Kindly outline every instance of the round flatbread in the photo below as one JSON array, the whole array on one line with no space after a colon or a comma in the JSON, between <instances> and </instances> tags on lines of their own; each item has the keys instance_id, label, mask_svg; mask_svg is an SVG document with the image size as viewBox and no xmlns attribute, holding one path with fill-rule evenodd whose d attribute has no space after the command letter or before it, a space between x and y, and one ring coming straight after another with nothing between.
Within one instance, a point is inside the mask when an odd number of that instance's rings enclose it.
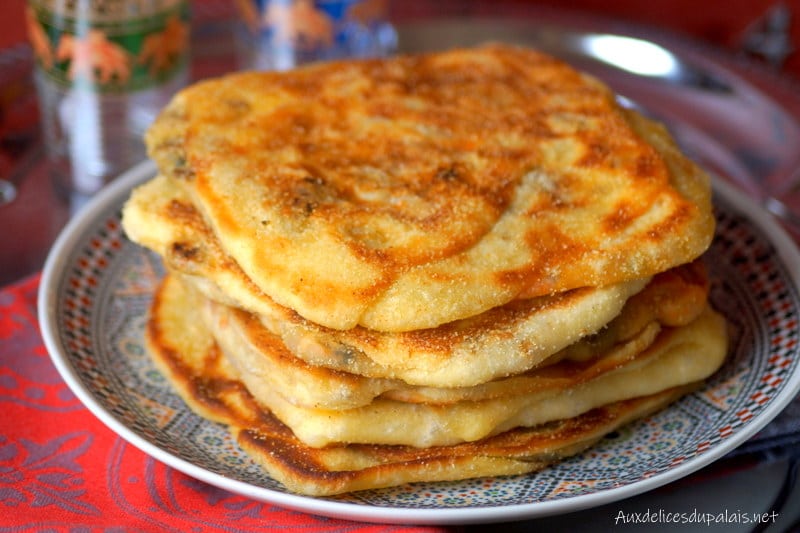
<instances>
[{"instance_id":1,"label":"round flatbread","mask_svg":"<svg viewBox=\"0 0 800 533\"><path fill-rule=\"evenodd\" d=\"M148 150L166 176L178 181L199 208L223 248L261 292L312 321L337 330L359 325L382 332L428 328L477 314L516 299L547 295L583 286L600 287L649 276L698 257L709 245L714 229L708 177L679 152L664 128L618 105L605 85L546 55L523 48L495 45L386 59L319 64L284 73L264 72L239 73L195 85L178 94L147 133Z\"/></svg>"}]
</instances>

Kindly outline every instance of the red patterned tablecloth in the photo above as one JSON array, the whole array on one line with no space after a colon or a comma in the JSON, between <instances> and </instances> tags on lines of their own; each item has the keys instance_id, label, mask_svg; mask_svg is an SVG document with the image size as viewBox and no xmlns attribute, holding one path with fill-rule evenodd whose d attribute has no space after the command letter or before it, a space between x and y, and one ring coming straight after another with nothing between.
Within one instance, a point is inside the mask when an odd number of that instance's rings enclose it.
<instances>
[{"instance_id":1,"label":"red patterned tablecloth","mask_svg":"<svg viewBox=\"0 0 800 533\"><path fill-rule=\"evenodd\" d=\"M36 296L40 276L35 275L0 290L0 531L54 531L99 530L203 532L220 530L247 532L251 531L356 532L360 533L453 531L446 528L368 524L321 517L289 510L236 495L193 479L151 458L116 435L91 414L71 392L54 367L43 344L37 319Z\"/></svg>"}]
</instances>

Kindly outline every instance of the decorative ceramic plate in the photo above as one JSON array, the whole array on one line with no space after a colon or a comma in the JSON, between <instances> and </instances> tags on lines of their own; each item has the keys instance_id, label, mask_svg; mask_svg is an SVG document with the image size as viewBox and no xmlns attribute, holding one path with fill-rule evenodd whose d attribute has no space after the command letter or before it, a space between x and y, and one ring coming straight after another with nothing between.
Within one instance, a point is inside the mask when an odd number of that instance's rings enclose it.
<instances>
[{"instance_id":1,"label":"decorative ceramic plate","mask_svg":"<svg viewBox=\"0 0 800 533\"><path fill-rule=\"evenodd\" d=\"M499 35L559 52L607 80L630 102L666 121L679 141L699 162L748 191L748 197L721 179L715 184L718 230L708 255L712 278L711 302L728 318L732 345L726 365L702 389L655 415L614 432L588 451L536 474L448 483L421 483L330 498L312 498L291 494L250 460L222 426L205 421L189 410L153 365L143 346L143 330L152 293L163 271L158 257L127 241L120 227L120 210L132 187L155 174L150 162L133 169L92 200L66 228L51 251L42 278L39 297L40 322L48 350L61 375L84 404L116 433L148 454L199 480L252 498L311 513L367 521L427 524L498 522L554 515L605 504L656 488L700 469L753 437L793 399L800 388L800 269L800 256L794 244L759 204L765 201L757 180L764 176L777 180L792 164L800 129L774 102L725 70L716 69L688 51L672 59L691 59L677 77L633 75L618 64L611 71L596 62L603 47L590 50L590 44L616 41L591 40L601 34L536 32L528 25L515 34L511 25L493 28ZM492 37L490 32L453 25L414 32L419 47L443 46ZM641 52L659 54L666 49L643 47ZM733 131L735 121L749 126Z\"/></svg>"},{"instance_id":2,"label":"decorative ceramic plate","mask_svg":"<svg viewBox=\"0 0 800 533\"><path fill-rule=\"evenodd\" d=\"M317 514L373 521L431 523L459 523L543 516L602 504L657 487L699 469L739 445L770 421L794 396L800 386L800 299L797 267L800 257L791 241L760 208L722 182L717 184L718 231L708 255L712 279L712 302L729 320L732 347L726 365L700 390L662 412L617 431L586 452L533 475L443 483L423 483L332 498L311 498L289 494L244 454L223 426L208 422L191 412L152 364L141 340L151 295L163 271L158 257L127 241L120 227L120 209L132 186L154 175L154 167L148 163L129 172L91 203L66 229L53 249L43 275L39 304L45 343L61 375L86 406L115 432L152 456L198 479L242 495Z\"/></svg>"}]
</instances>

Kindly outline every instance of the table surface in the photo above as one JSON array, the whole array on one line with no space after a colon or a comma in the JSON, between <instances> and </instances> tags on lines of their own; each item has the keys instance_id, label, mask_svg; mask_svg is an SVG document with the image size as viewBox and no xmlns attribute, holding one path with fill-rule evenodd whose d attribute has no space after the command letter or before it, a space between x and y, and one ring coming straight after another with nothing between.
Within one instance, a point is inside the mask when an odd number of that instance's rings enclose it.
<instances>
[{"instance_id":1,"label":"table surface","mask_svg":"<svg viewBox=\"0 0 800 533\"><path fill-rule=\"evenodd\" d=\"M0 19L0 47L4 52L0 75L0 138L18 143L4 143L0 156L0 179L15 171L20 179L17 198L0 210L0 402L0 500L15 513L0 513L0 525L34 529L47 527L114 526L143 530L209 531L234 526L240 531L267 530L275 523L288 530L331 531L465 531L468 527L428 527L363 524L294 512L227 493L196 481L161 464L126 443L100 423L74 397L50 363L38 329L36 301L40 270L50 245L77 208L54 193L37 142L24 150L18 149L27 134L38 139L37 105L30 81L30 56L21 22L24 1L9 0ZM722 461L669 486L629 500L565 516L506 525L510 531L522 531L532 527L602 530L612 529L619 514L652 509L683 511L702 506L703 513L737 509L748 512L771 512L793 463L781 450L754 450ZM604 13L659 26L648 28L706 40L723 49L741 48L742 37L771 6L769 2L744 3L749 7L699 13L694 17L680 16L690 11L688 2L651 2L645 11L639 2L593 2L587 0L573 4L593 17L602 8ZM399 23L448 14L474 17L531 15L531 2L452 1L439 3L435 8L423 2L393 3L392 15ZM232 17L229 2L195 2L195 18L206 30L196 45L206 53L206 61L192 73L195 79L219 74L230 69L229 57L213 56L216 40L225 39L224 26L213 23ZM792 76L800 72L800 62L794 53L776 68L745 62L788 81L785 87L773 87L777 91L794 89ZM789 509L800 511L799 503L782 509L784 525L797 519ZM800 118L800 103L787 101L787 109ZM800 44L796 23L786 35ZM791 501L800 502L800 489L785 494ZM800 19L800 6L789 2L791 9L797 9L795 19ZM537 2L550 7L558 2Z\"/></svg>"}]
</instances>

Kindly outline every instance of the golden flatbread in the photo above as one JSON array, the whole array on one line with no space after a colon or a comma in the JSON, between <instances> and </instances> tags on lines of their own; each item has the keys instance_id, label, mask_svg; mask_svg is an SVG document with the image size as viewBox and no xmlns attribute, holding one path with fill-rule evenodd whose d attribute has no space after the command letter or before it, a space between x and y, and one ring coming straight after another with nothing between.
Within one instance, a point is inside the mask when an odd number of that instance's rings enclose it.
<instances>
[{"instance_id":1,"label":"golden flatbread","mask_svg":"<svg viewBox=\"0 0 800 533\"><path fill-rule=\"evenodd\" d=\"M530 472L584 449L615 428L662 407L697 387L723 363L727 349L726 321L708 305L709 283L701 257L712 239L714 228L709 177L680 152L664 127L619 104L607 86L553 58L521 47L498 44L410 56L320 63L285 72L246 72L201 82L180 92L159 116L145 139L160 174L135 190L123 208L122 223L128 237L160 254L169 272L156 292L147 326L148 351L178 392L201 415L229 426L244 449L292 492L325 495L419 481L449 480Z\"/></svg>"},{"instance_id":2,"label":"golden flatbread","mask_svg":"<svg viewBox=\"0 0 800 533\"><path fill-rule=\"evenodd\" d=\"M580 416L535 427L514 429L495 436L459 445L424 448L401 446L350 444L318 448L307 446L297 439L293 432L268 411L258 405L210 337L186 322L181 312L173 313L158 305L165 289L156 294L157 319L148 323L149 350L155 362L191 408L210 420L227 425L247 453L290 491L318 496L393 486L418 481L443 481L534 472L562 459L580 452L620 426L660 409L697 387L696 383L594 409Z\"/></svg>"},{"instance_id":3,"label":"golden flatbread","mask_svg":"<svg viewBox=\"0 0 800 533\"><path fill-rule=\"evenodd\" d=\"M360 325L378 331L405 331L433 327L477 314L519 298L543 296L584 286L603 287L649 276L697 258L708 246L714 229L708 176L680 153L663 127L618 106L611 91L601 83L548 56L519 47L491 46L385 59L316 64L285 73L265 72L238 73L192 86L177 95L147 134L147 144L160 169L190 196L226 252L261 292L313 322L339 330Z\"/></svg>"},{"instance_id":4,"label":"golden flatbread","mask_svg":"<svg viewBox=\"0 0 800 533\"><path fill-rule=\"evenodd\" d=\"M255 287L232 259L226 255L190 199L167 178L160 176L133 192L124 209L124 222L127 233L160 254L170 269L178 273L209 297L224 304L243 308L253 313L295 353L307 362L371 377L396 378L417 385L445 387L468 386L529 369L582 337L595 333L620 313L627 300L644 286L647 280L636 280L601 288L582 288L550 296L515 301L472 317L431 329L391 334L373 331L359 326L347 331L333 330L304 319L292 310L279 305ZM673 306L682 301L679 295L688 291L692 294L681 297L695 300L695 309L701 309L707 290L707 281L696 266L683 266L681 271L695 279L680 286L668 286ZM651 317L656 310L663 314L670 299L662 297L659 302L649 304L647 309L628 314L644 319L645 314Z\"/></svg>"},{"instance_id":5,"label":"golden flatbread","mask_svg":"<svg viewBox=\"0 0 800 533\"><path fill-rule=\"evenodd\" d=\"M512 395L491 396L480 400L466 400L444 403L422 403L401 401L380 396L362 406L346 409L328 409L300 407L279 393L279 388L264 386L264 376L241 364L236 372L249 391L258 390L257 399L279 419L290 427L299 440L312 447L322 447L343 442L371 444L404 445L419 447L442 446L477 440L517 427L532 427L556 420L571 418L603 405L653 393L705 379L721 365L728 350L724 319L706 307L698 317L686 326L664 329L650 346L633 344L634 349L610 353L614 364L607 367L601 359L576 367L568 359L516 379L529 381L528 386ZM198 295L186 290L176 278L166 278L153 307L149 330L149 342L155 349L171 341L162 340L163 332L171 329L182 332L182 324L191 325L203 322L199 312ZM208 329L192 329L186 346L179 344L183 334L173 334L171 343L178 352L190 352L195 344L218 346Z\"/></svg>"},{"instance_id":6,"label":"golden flatbread","mask_svg":"<svg viewBox=\"0 0 800 533\"><path fill-rule=\"evenodd\" d=\"M503 343L497 349L487 349L478 341L485 333L484 329L493 329L497 338L516 336L508 322L502 321L489 327L485 318L480 326L458 328L460 342L475 345L473 356L466 360L457 353L447 353L451 332L409 332L401 334L371 334L367 332L344 332L332 330L327 343L313 340L295 341L289 345L263 325L257 316L207 300L201 307L208 330L242 376L251 376L246 382L256 399L277 393L296 406L341 409L365 405L378 396L422 403L452 403L456 401L505 397L530 392L542 386L541 378L520 373L563 361L569 372L595 372L600 367L615 368L638 354L652 342L662 327L686 326L705 310L708 284L702 263L681 266L657 276L645 289L627 302L620 315L596 334L586 336L542 361L533 360L516 372L499 375L475 371L469 376L484 375L482 380L443 386L422 386L405 378L414 377L424 368L425 354L420 357L419 368L406 372L407 361L415 358L414 347L435 345L441 364L433 367L433 372L445 374L441 367L456 367L474 364L481 368L503 368L502 359L524 361L524 349ZM384 336L410 337L405 341L394 339L397 344L408 347L411 356L392 358L365 356L382 348L391 340ZM306 351L325 352L311 357ZM556 371L549 369L549 376L555 380ZM459 370L452 373L457 377L465 372Z\"/></svg>"}]
</instances>

